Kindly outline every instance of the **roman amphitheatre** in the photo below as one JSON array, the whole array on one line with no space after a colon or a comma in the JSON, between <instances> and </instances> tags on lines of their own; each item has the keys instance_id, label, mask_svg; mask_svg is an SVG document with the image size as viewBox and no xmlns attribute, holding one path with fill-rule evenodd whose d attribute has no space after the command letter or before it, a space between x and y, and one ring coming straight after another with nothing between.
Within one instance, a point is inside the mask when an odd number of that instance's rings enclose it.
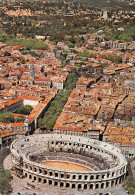
<instances>
[{"instance_id":1,"label":"roman amphitheatre","mask_svg":"<svg viewBox=\"0 0 135 195\"><path fill-rule=\"evenodd\" d=\"M31 184L44 184L49 186L56 187L69 190L73 189L77 191L83 190L90 191L98 189L106 189L112 187L118 186L126 176L127 168L127 162L125 158L121 153L120 149L114 146L107 143L83 137L66 135L52 134L41 134L37 135L33 135L19 139L15 140L11 145L12 169L14 173L18 176L22 178L27 178Z\"/></svg>"}]
</instances>

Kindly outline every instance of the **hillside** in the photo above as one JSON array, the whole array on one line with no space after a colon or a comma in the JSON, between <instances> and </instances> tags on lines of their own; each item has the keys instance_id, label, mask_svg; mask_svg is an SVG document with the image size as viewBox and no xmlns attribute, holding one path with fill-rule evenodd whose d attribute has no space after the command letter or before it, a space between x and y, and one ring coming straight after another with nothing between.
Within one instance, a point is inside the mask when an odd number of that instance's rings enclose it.
<instances>
[{"instance_id":1,"label":"hillside","mask_svg":"<svg viewBox=\"0 0 135 195\"><path fill-rule=\"evenodd\" d=\"M89 6L94 8L98 8L105 9L103 8L114 9L118 9L120 8L131 10L131 9L134 10L134 0L82 0L84 1L80 0L51 0L26 0L25 2L30 2L35 1L36 3L38 2L42 4L42 2L49 3L49 4L52 3L52 4L55 3L60 3L58 4L65 2L71 2L69 3L73 4L75 3L80 4L84 6ZM3 4L10 5L11 3L15 4L14 3L24 2L23 0L0 0L0 3L5 3Z\"/></svg>"},{"instance_id":2,"label":"hillside","mask_svg":"<svg viewBox=\"0 0 135 195\"><path fill-rule=\"evenodd\" d=\"M127 0L83 0L83 5L87 5L100 8L108 8L112 9L112 8L114 9L118 8L131 9L131 6L125 1ZM78 3L82 4L82 0L74 0L74 2L80 2ZM70 1L70 2L73 0L65 0L66 2Z\"/></svg>"}]
</instances>

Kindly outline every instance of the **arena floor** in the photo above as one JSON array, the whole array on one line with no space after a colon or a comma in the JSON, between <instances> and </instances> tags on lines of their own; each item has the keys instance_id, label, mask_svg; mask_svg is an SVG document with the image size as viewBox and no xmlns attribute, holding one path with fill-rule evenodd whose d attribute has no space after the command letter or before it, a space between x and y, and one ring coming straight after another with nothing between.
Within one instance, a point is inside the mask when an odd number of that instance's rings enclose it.
<instances>
[{"instance_id":1,"label":"arena floor","mask_svg":"<svg viewBox=\"0 0 135 195\"><path fill-rule=\"evenodd\" d=\"M92 171L92 170L84 166L77 164L67 162L53 161L48 161L41 163L46 166L58 168L66 170L75 171Z\"/></svg>"}]
</instances>

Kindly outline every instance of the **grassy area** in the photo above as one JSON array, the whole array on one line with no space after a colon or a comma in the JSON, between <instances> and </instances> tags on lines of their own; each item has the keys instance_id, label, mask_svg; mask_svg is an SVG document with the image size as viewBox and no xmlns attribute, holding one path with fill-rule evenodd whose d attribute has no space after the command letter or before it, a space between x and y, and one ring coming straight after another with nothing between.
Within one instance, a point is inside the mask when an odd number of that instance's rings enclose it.
<instances>
[{"instance_id":1,"label":"grassy area","mask_svg":"<svg viewBox=\"0 0 135 195\"><path fill-rule=\"evenodd\" d=\"M12 179L11 172L9 170L5 170L1 169L0 172L0 193L3 194L7 194L5 195L9 194L10 184L10 180Z\"/></svg>"},{"instance_id":2,"label":"grassy area","mask_svg":"<svg viewBox=\"0 0 135 195\"><path fill-rule=\"evenodd\" d=\"M112 27L105 26L104 29L103 27L104 32L103 34L110 39L115 41L116 40L120 40L122 42L127 42L134 41L135 39L135 27L133 23L129 24L125 24L125 25L123 24L122 26L122 24L118 26L116 25ZM124 32L118 31L117 28L121 28L119 27L124 27Z\"/></svg>"},{"instance_id":3,"label":"grassy area","mask_svg":"<svg viewBox=\"0 0 135 195\"><path fill-rule=\"evenodd\" d=\"M120 36L119 34L118 40L120 40L124 42L126 41L130 41L128 42L135 40L135 26L133 26L129 27L129 28L124 31L126 32L123 32Z\"/></svg>"},{"instance_id":4,"label":"grassy area","mask_svg":"<svg viewBox=\"0 0 135 195\"><path fill-rule=\"evenodd\" d=\"M22 38L16 39L18 38L12 38L14 39L7 40L5 43L12 46L16 45L20 45L30 49L39 49L44 50L48 49L48 46L45 44L40 40L29 38Z\"/></svg>"},{"instance_id":5,"label":"grassy area","mask_svg":"<svg viewBox=\"0 0 135 195\"><path fill-rule=\"evenodd\" d=\"M43 127L43 126L47 128L48 129L53 129L54 126L57 119L62 111L62 110L70 95L70 94L75 87L76 85L77 79L78 81L79 75L76 73L70 73L64 86L65 89L61 90L55 97L53 101L51 103L43 118L40 118L38 123L39 127Z\"/></svg>"},{"instance_id":6,"label":"grassy area","mask_svg":"<svg viewBox=\"0 0 135 195\"><path fill-rule=\"evenodd\" d=\"M44 44L44 42L40 40L29 38L24 37L22 38L15 38L14 36L10 35L8 35L0 34L0 41L5 43L5 44L13 46L18 45L20 45L29 49L39 49L44 50L48 49L48 45Z\"/></svg>"},{"instance_id":7,"label":"grassy area","mask_svg":"<svg viewBox=\"0 0 135 195\"><path fill-rule=\"evenodd\" d=\"M82 52L78 52L77 54L81 57L93 58L96 57L96 54L94 54L88 51L84 51Z\"/></svg>"}]
</instances>

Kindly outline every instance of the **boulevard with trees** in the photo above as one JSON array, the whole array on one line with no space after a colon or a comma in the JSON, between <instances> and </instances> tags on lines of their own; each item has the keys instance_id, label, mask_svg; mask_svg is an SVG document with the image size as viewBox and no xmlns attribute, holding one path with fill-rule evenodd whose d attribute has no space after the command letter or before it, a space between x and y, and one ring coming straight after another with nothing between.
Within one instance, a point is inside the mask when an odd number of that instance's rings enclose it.
<instances>
[{"instance_id":1,"label":"boulevard with trees","mask_svg":"<svg viewBox=\"0 0 135 195\"><path fill-rule=\"evenodd\" d=\"M70 94L75 87L76 85L76 83L79 77L79 74L75 72L73 72L69 74L67 79L64 85L64 89L58 92L55 97L53 101L51 102L49 107L47 111L45 112L44 117L39 119L38 124L39 127L45 127L47 129L53 129L54 126L56 121L60 114L70 95Z\"/></svg>"}]
</instances>

